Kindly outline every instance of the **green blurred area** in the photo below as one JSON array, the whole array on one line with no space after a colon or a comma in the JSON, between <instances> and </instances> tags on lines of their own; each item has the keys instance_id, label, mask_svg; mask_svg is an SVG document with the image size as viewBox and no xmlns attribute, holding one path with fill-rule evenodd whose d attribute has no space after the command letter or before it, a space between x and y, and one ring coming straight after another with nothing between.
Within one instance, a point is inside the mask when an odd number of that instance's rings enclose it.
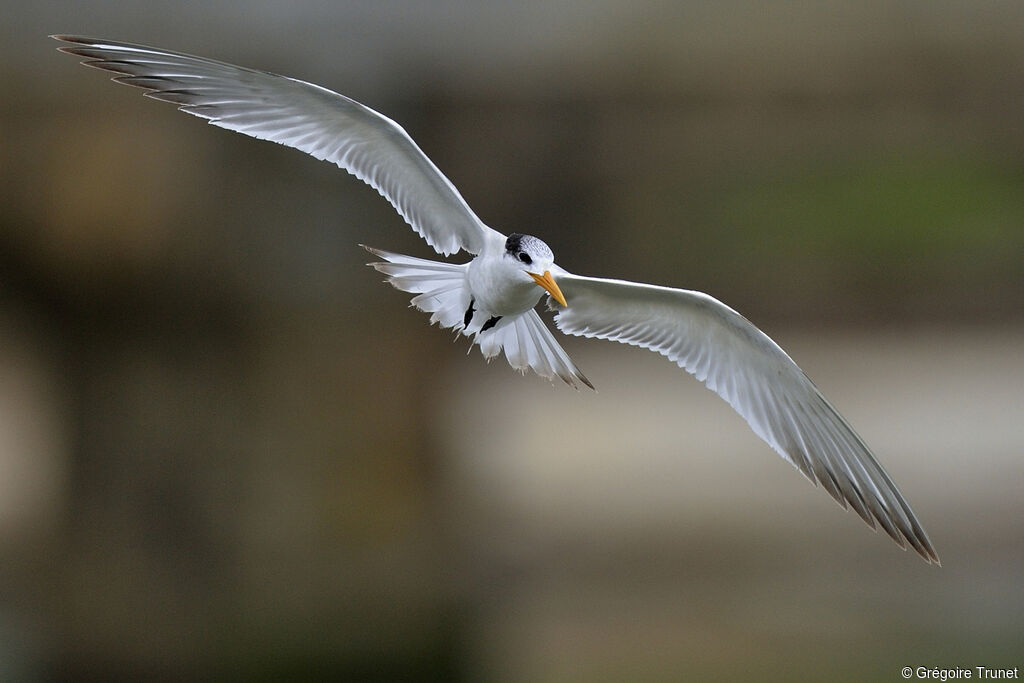
<instances>
[{"instance_id":1,"label":"green blurred area","mask_svg":"<svg viewBox=\"0 0 1024 683\"><path fill-rule=\"evenodd\" d=\"M818 279L818 295L827 298L848 292L872 299L858 302L861 313L900 316L907 323L939 318L989 322L1021 310L1021 288L1012 286L1024 262L1024 198L1021 194L1022 169L996 160L924 155L890 158L883 151L879 158L844 160L813 168L785 169L770 178L727 190L720 205L712 209L712 221L723 228L731 225L741 244L758 246L749 250L733 247L741 256L774 251L789 269L813 273ZM797 292L779 291L778 297L798 296Z\"/></svg>"},{"instance_id":2,"label":"green blurred area","mask_svg":"<svg viewBox=\"0 0 1024 683\"><path fill-rule=\"evenodd\" d=\"M1018 3L565 2L548 3L223 4L202 8L54 2L6 8L0 106L0 618L0 678L7 680L290 679L397 680L895 680L902 666L1024 665L1021 513L1024 314L1024 13ZM936 570L897 550L801 480L703 387L657 357L566 341L600 391L582 396L467 353L369 270L360 243L430 258L434 256L377 194L337 169L296 152L215 129L78 66L43 36L61 30L149 43L299 77L356 97L400 122L493 228L540 235L569 271L699 289L730 304L778 339L873 445L930 532L947 566ZM561 446L548 453L518 447L532 429Z\"/></svg>"}]
</instances>

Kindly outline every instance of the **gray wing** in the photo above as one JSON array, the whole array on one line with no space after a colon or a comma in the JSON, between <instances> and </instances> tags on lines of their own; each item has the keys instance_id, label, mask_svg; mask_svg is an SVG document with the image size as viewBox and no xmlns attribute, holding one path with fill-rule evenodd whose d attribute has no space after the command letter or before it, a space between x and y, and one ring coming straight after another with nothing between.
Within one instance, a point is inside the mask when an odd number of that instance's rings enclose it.
<instances>
[{"instance_id":1,"label":"gray wing","mask_svg":"<svg viewBox=\"0 0 1024 683\"><path fill-rule=\"evenodd\" d=\"M303 81L194 56L139 45L74 36L61 35L52 37L75 45L58 49L84 58L83 64L120 74L112 80L148 90L147 96L177 104L180 110L206 119L213 125L293 147L322 160L330 161L375 188L437 252L447 255L463 249L479 254L488 236L498 235L479 220L449 180L444 176L400 126L383 115L343 95Z\"/></svg>"},{"instance_id":2,"label":"gray wing","mask_svg":"<svg viewBox=\"0 0 1024 683\"><path fill-rule=\"evenodd\" d=\"M896 486L861 438L782 349L740 314L708 295L698 292L639 284L625 281L581 277L559 270L557 280L569 307L556 306L556 326L566 334L612 340L649 349L674 361L727 401L749 424L753 431L814 483L820 483L842 507L851 506L872 529L878 525L904 549L908 542L928 563L940 561L926 533Z\"/></svg>"}]
</instances>

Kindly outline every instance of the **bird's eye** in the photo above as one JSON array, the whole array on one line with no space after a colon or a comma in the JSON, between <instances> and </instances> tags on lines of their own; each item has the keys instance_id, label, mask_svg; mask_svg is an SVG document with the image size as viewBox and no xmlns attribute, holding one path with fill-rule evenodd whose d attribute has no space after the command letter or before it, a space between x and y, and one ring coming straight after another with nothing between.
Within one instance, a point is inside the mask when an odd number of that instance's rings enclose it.
<instances>
[{"instance_id":1,"label":"bird's eye","mask_svg":"<svg viewBox=\"0 0 1024 683\"><path fill-rule=\"evenodd\" d=\"M532 263L532 259L529 254L521 251L518 255L519 260L524 263L528 265Z\"/></svg>"}]
</instances>

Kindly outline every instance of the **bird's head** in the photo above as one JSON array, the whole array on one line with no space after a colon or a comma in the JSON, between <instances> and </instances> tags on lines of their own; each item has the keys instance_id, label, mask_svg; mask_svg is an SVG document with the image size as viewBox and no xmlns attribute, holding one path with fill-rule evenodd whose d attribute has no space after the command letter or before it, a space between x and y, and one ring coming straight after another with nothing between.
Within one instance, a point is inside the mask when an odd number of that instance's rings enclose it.
<instances>
[{"instance_id":1,"label":"bird's head","mask_svg":"<svg viewBox=\"0 0 1024 683\"><path fill-rule=\"evenodd\" d=\"M546 291L563 306L567 305L565 298L555 281L550 271L554 263L554 256L548 245L538 238L528 235L513 232L506 240L504 257L515 261L517 267L532 279L535 283Z\"/></svg>"}]
</instances>

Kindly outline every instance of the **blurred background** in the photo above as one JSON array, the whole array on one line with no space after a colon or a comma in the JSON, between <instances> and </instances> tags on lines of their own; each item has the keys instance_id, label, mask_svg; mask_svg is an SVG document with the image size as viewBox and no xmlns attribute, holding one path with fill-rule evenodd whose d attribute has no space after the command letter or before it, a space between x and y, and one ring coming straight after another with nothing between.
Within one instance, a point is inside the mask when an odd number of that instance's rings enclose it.
<instances>
[{"instance_id":1,"label":"blurred background","mask_svg":"<svg viewBox=\"0 0 1024 683\"><path fill-rule=\"evenodd\" d=\"M682 680L898 680L900 667L1024 666L1024 3L967 0L805 3L540 0L524 2L275 2L187 4L51 1L3 4L0 124L0 680L280 679L561 681ZM80 66L45 36L59 31L146 43L300 77L350 95L400 121L490 226L542 236L569 271L705 290L742 312L785 347L873 447L922 520L945 563L936 569L866 528L772 453L722 401L659 356L608 343L567 339L565 345L600 391L578 392L487 362L408 306L408 296L382 284L357 243L434 258L377 193L335 168L294 151L214 128Z\"/></svg>"}]
</instances>

